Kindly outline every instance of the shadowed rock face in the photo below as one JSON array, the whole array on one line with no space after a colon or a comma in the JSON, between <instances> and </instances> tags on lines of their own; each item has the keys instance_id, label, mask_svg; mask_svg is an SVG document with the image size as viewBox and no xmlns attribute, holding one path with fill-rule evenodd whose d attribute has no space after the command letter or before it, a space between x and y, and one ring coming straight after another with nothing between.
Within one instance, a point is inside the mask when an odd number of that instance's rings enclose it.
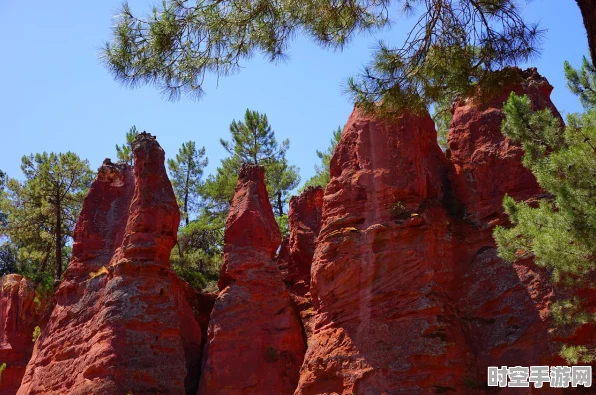
<instances>
[{"instance_id":1,"label":"shadowed rock face","mask_svg":"<svg viewBox=\"0 0 596 395\"><path fill-rule=\"evenodd\" d=\"M19 274L10 274L0 278L0 365L6 362L6 367L1 376L0 387L0 394L15 394L20 384L33 350L33 343L32 339L35 326L38 325L39 313L35 303L35 292L33 283Z\"/></svg>"},{"instance_id":2,"label":"shadowed rock face","mask_svg":"<svg viewBox=\"0 0 596 395\"><path fill-rule=\"evenodd\" d=\"M212 394L292 394L298 381L298 372L303 359L305 346L298 320L293 310L279 269L273 259L281 238L265 188L263 167L245 164L241 169L225 230L224 262L219 283L220 291L211 315L199 392L203 395Z\"/></svg>"},{"instance_id":3,"label":"shadowed rock face","mask_svg":"<svg viewBox=\"0 0 596 395\"><path fill-rule=\"evenodd\" d=\"M310 187L298 196L292 197L289 205L288 220L290 235L282 243L277 260L291 299L300 316L306 337L311 338L314 313L312 306L310 291L310 273L315 247L315 242L320 230L324 188L320 187Z\"/></svg>"},{"instance_id":4,"label":"shadowed rock face","mask_svg":"<svg viewBox=\"0 0 596 395\"><path fill-rule=\"evenodd\" d=\"M521 165L522 151L501 134L502 105L511 91L529 95L536 109L548 107L558 115L549 97L552 88L545 79L531 69L518 72L519 78L504 88L502 94L482 103L461 100L453 106L454 117L449 136L449 161L437 146L433 122L428 115L415 116L406 112L395 120L381 121L355 110L345 126L341 140L331 161L331 181L325 190L321 229L317 240L311 274L311 292L316 313L314 330L304 361L296 394L410 394L455 391L459 393L483 393L486 383L486 366L524 366L561 364L557 353L562 339L553 328L549 306L558 297L547 272L529 260L510 265L498 258L492 234L495 225L508 223L501 204L506 192L517 199L532 201L543 196L533 174ZM583 327L571 340L581 337L589 343L594 339Z\"/></svg>"},{"instance_id":5,"label":"shadowed rock face","mask_svg":"<svg viewBox=\"0 0 596 395\"><path fill-rule=\"evenodd\" d=\"M448 140L454 171L451 176L454 193L461 206L461 217L454 226L459 240L455 252L457 277L455 297L464 322L465 335L472 352L468 361L467 384L486 383L487 366L515 366L546 365L563 362L556 356L560 346L553 336L554 332L550 316L550 305L557 299L547 271L528 260L511 265L498 258L492 233L495 226L509 224L501 204L506 193L518 200L534 201L543 196L534 176L521 162L523 150L501 134L500 129L504 116L501 108L511 92L529 95L535 110L549 108L556 116L561 117L549 98L553 87L533 69L518 72L520 79L504 88L501 94L488 101L477 103L473 100L460 100L452 107L453 117Z\"/></svg>"},{"instance_id":6,"label":"shadowed rock face","mask_svg":"<svg viewBox=\"0 0 596 395\"><path fill-rule=\"evenodd\" d=\"M185 297L185 285L170 268L169 254L176 241L179 213L174 194L164 168L164 152L151 134L141 133L134 142L134 167L105 161L87 195L75 231L72 260L55 295L55 308L36 345L18 394L54 394L75 393L86 394L195 393L198 383L201 354L201 330Z\"/></svg>"}]
</instances>

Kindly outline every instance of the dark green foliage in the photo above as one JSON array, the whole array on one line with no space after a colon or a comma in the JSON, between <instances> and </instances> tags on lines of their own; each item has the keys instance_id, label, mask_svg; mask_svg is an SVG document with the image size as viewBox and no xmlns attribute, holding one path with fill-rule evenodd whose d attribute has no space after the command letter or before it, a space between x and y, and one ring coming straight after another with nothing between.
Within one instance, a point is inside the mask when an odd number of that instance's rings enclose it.
<instances>
[{"instance_id":1,"label":"dark green foliage","mask_svg":"<svg viewBox=\"0 0 596 395\"><path fill-rule=\"evenodd\" d=\"M289 202L290 194L300 182L299 169L295 166L287 164L287 158L283 157L278 160L270 162L265 165L265 180L268 192L274 212L275 216L284 216L286 212L285 208Z\"/></svg>"},{"instance_id":2,"label":"dark green foliage","mask_svg":"<svg viewBox=\"0 0 596 395\"><path fill-rule=\"evenodd\" d=\"M500 257L511 262L532 256L536 263L552 270L555 281L562 287L594 287L589 280L596 269L596 147L596 98L578 87L589 87L594 79L594 68L585 62L581 71L574 71L566 64L566 71L571 89L579 95L587 110L584 114L569 114L566 128L547 110L532 111L530 99L512 94L504 107L505 118L502 129L505 135L522 145L525 152L523 162L533 172L542 188L550 194L550 198L544 199L535 207L522 202L516 202L507 195L504 200L504 206L513 226L509 229L497 227L494 233ZM554 321L561 327L575 327L587 322L594 322L596 317L587 314L582 300L575 298L556 303L552 308ZM579 361L588 362L594 359L594 350L573 346L564 348L562 354L570 363Z\"/></svg>"},{"instance_id":3,"label":"dark green foliage","mask_svg":"<svg viewBox=\"0 0 596 395\"><path fill-rule=\"evenodd\" d=\"M195 289L213 291L217 289L217 281L223 260L222 254L223 238L223 233L222 228L212 222L205 216L201 216L179 230L177 246L172 250L171 257L172 268L186 281Z\"/></svg>"},{"instance_id":4,"label":"dark green foliage","mask_svg":"<svg viewBox=\"0 0 596 395\"><path fill-rule=\"evenodd\" d=\"M582 68L579 70L575 69L567 62L564 63L564 69L569 89L579 97L582 104L585 108L592 108L596 102L596 71L593 66L585 56L582 62Z\"/></svg>"},{"instance_id":5,"label":"dark green foliage","mask_svg":"<svg viewBox=\"0 0 596 395\"><path fill-rule=\"evenodd\" d=\"M200 193L205 202L204 213L213 223L218 225L223 229L238 180L238 172L242 163L238 157L232 156L221 160L221 164L216 170L215 174L209 175L203 186L200 189Z\"/></svg>"},{"instance_id":6,"label":"dark green foliage","mask_svg":"<svg viewBox=\"0 0 596 395\"><path fill-rule=\"evenodd\" d=\"M280 147L275 138L275 134L268 122L266 115L254 111L246 110L244 121L233 121L230 126L230 132L233 138L229 141L221 139L221 143L231 156L222 160L214 175L209 176L201 190L201 194L206 202L205 210L208 216L215 222L224 225L237 182L238 174L243 162L261 165L265 167L265 181L270 199L276 216L284 216L290 193L298 184L300 180L297 167L288 164L284 154L289 148L289 140L284 140Z\"/></svg>"},{"instance_id":7,"label":"dark green foliage","mask_svg":"<svg viewBox=\"0 0 596 395\"><path fill-rule=\"evenodd\" d=\"M126 143L121 146L116 144L117 157L120 162L126 163L133 166L133 143L138 133L136 126L133 125L130 129L126 134Z\"/></svg>"},{"instance_id":8,"label":"dark green foliage","mask_svg":"<svg viewBox=\"0 0 596 395\"><path fill-rule=\"evenodd\" d=\"M268 346L265 351L265 360L270 363L275 362L279 359L279 352L272 346Z\"/></svg>"},{"instance_id":9,"label":"dark green foliage","mask_svg":"<svg viewBox=\"0 0 596 395\"><path fill-rule=\"evenodd\" d=\"M244 122L234 120L230 125L231 141L220 139L221 144L228 152L232 156L236 156L240 158L242 162L252 164L263 165L280 160L285 154L289 147L289 140L284 140L280 147L275 138L275 134L269 123L266 115L247 109L245 113Z\"/></svg>"},{"instance_id":10,"label":"dark green foliage","mask_svg":"<svg viewBox=\"0 0 596 395\"><path fill-rule=\"evenodd\" d=\"M53 266L55 279L60 279L63 267L69 259L70 249L68 242L72 236L84 197L90 185L93 175L86 160L82 160L75 154L70 152L57 154L42 153L23 157L21 167L26 179L23 183L15 179L9 179L6 185L6 193L0 198L0 210L7 215L6 225L1 228L0 233L6 235L13 247L18 249L19 271L38 282L48 281L44 276L48 276L48 266Z\"/></svg>"},{"instance_id":11,"label":"dark green foliage","mask_svg":"<svg viewBox=\"0 0 596 395\"><path fill-rule=\"evenodd\" d=\"M181 209L181 215L187 226L189 223L189 214L200 208L199 201L199 192L201 185L201 179L204 169L208 163L208 158L205 157L205 148L203 147L198 151L193 140L182 144L175 159L168 159L167 163L173 187L175 193Z\"/></svg>"},{"instance_id":12,"label":"dark green foliage","mask_svg":"<svg viewBox=\"0 0 596 395\"><path fill-rule=\"evenodd\" d=\"M1 169L0 172L0 200L4 194L4 190L7 176L6 175ZM2 212L1 207L0 208L0 229L6 226L7 222L7 218L6 214Z\"/></svg>"},{"instance_id":13,"label":"dark green foliage","mask_svg":"<svg viewBox=\"0 0 596 395\"><path fill-rule=\"evenodd\" d=\"M0 277L12 273L16 273L18 269L17 262L17 254L18 252L14 245L8 242L5 242L0 245Z\"/></svg>"},{"instance_id":14,"label":"dark green foliage","mask_svg":"<svg viewBox=\"0 0 596 395\"><path fill-rule=\"evenodd\" d=\"M432 117L435 122L437 133L437 142L443 151L448 148L448 142L447 140L451 122L452 119L451 108L454 98L446 95L438 99L434 104Z\"/></svg>"},{"instance_id":15,"label":"dark green foliage","mask_svg":"<svg viewBox=\"0 0 596 395\"><path fill-rule=\"evenodd\" d=\"M315 165L315 175L308 180L301 189L302 190L310 186L319 186L326 187L330 180L330 161L341 138L342 134L342 130L339 126L334 132L328 148L324 151L317 150L316 153L321 162L321 165Z\"/></svg>"},{"instance_id":16,"label":"dark green foliage","mask_svg":"<svg viewBox=\"0 0 596 395\"><path fill-rule=\"evenodd\" d=\"M275 219L281 232L281 236L282 240L289 236L289 228L288 215L284 214L280 216L276 216Z\"/></svg>"},{"instance_id":17,"label":"dark green foliage","mask_svg":"<svg viewBox=\"0 0 596 395\"><path fill-rule=\"evenodd\" d=\"M274 2L262 1L198 0L194 2L166 0L149 15L143 18L133 15L127 4L119 11L117 23L112 31L113 39L103 50L103 59L117 79L133 86L139 83L153 84L160 88L173 100L183 93L202 96L202 84L206 74L227 75L238 70L242 62L259 52L272 61L281 60L296 34L304 34L323 47L342 49L349 40L358 34L373 32L390 24L389 11L400 6L405 14L414 14L417 21L403 45L395 47L380 43L371 65L357 78L351 79L348 84L355 101L373 110L375 101L382 103L379 108L387 112L406 103L411 107L422 107L446 95L468 92L472 84L481 83L484 87L490 81L485 78L488 72L526 60L534 54L542 34L536 25L525 23L515 0L386 0L372 1L364 0L335 2L327 0L282 0Z\"/></svg>"}]
</instances>

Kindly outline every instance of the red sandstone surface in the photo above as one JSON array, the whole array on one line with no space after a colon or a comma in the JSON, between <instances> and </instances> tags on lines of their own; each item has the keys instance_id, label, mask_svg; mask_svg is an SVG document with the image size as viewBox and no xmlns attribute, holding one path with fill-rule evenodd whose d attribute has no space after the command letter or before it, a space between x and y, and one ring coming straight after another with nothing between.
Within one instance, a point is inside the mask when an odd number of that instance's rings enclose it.
<instances>
[{"instance_id":1,"label":"red sandstone surface","mask_svg":"<svg viewBox=\"0 0 596 395\"><path fill-rule=\"evenodd\" d=\"M318 240L312 269L311 290L316 311L315 327L301 371L300 383L295 394L345 394L416 393L420 388L453 387L465 376L464 363L467 350L462 331L447 290L453 282L453 239L449 234L450 220L442 202L448 199L448 163L437 144L434 123L428 114L421 116L405 113L395 120L383 122L355 110L350 117L331 162L331 181L325 190L322 225Z\"/></svg>"},{"instance_id":2,"label":"red sandstone surface","mask_svg":"<svg viewBox=\"0 0 596 395\"><path fill-rule=\"evenodd\" d=\"M434 126L428 115L418 116L406 113L392 121L380 121L355 110L344 129L342 138L331 161L331 181L325 191L321 229L312 266L311 292L316 310L314 332L310 341L296 394L406 394L452 392L473 393L486 391L486 366L521 366L561 364L557 354L560 344L551 321L550 306L557 296L547 272L529 260L510 265L498 258L492 234L494 226L508 223L501 207L505 192L517 199L531 200L542 196L534 177L521 163L522 151L501 134L502 104L512 91L529 96L536 110L547 107L556 111L549 97L552 87L531 68L519 73L519 78L503 89L502 94L484 102L461 100L453 106L454 115L449 136L449 161L437 146Z\"/></svg>"},{"instance_id":3,"label":"red sandstone surface","mask_svg":"<svg viewBox=\"0 0 596 395\"><path fill-rule=\"evenodd\" d=\"M354 109L331 162L331 181L326 188L310 188L291 200L289 214L290 237L284 241L276 258L281 236L265 188L263 167L243 165L225 228L224 259L217 295L199 293L180 280L169 267L169 254L175 243L180 214L163 165L164 153L152 136L142 133L135 143L135 167L105 161L87 197L76 228L72 259L54 299L55 308L34 349L18 394L141 394L148 393L345 395L368 394L486 393L486 366L521 366L565 364L557 355L562 342L596 345L595 329L588 325L571 334L553 328L550 307L561 294L552 285L547 271L528 260L511 265L498 258L492 234L495 225L508 225L501 205L505 194L531 202L544 197L531 172L521 165L522 150L501 134L502 105L512 91L530 96L535 109L550 108L558 115L549 97L553 87L533 69L522 71L493 98L460 100L455 103L446 156L437 145L434 123L428 114L405 113L393 119L380 120ZM0 359L13 352L24 365L31 350L31 305L34 295L26 279L2 279ZM596 302L595 293L579 289L580 294Z\"/></svg>"},{"instance_id":4,"label":"red sandstone surface","mask_svg":"<svg viewBox=\"0 0 596 395\"><path fill-rule=\"evenodd\" d=\"M481 103L460 100L452 107L453 117L448 139L451 158L455 170L451 175L453 190L462 212L455 228L458 240L455 251L457 276L454 298L458 301L457 308L464 323L464 334L471 349L466 377L468 387L485 386L487 366L521 366L559 364L564 362L557 357L559 346L553 336L554 331L550 315L550 306L555 300L555 291L546 270L527 260L510 265L498 258L492 233L495 226L508 224L502 206L503 197L506 193L518 200L532 201L543 195L532 173L521 164L523 151L500 133L500 127L503 119L502 106L511 92L529 95L535 110L548 108L556 115L561 117L549 98L553 87L533 69L519 72L521 80L510 84L497 96Z\"/></svg>"},{"instance_id":5,"label":"red sandstone surface","mask_svg":"<svg viewBox=\"0 0 596 395\"><path fill-rule=\"evenodd\" d=\"M1 373L0 394L14 394L18 389L33 350L33 336L34 328L38 325L39 315L39 310L35 300L36 295L33 283L19 274L10 274L0 278L0 365L5 363L7 368Z\"/></svg>"},{"instance_id":6,"label":"red sandstone surface","mask_svg":"<svg viewBox=\"0 0 596 395\"><path fill-rule=\"evenodd\" d=\"M134 168L121 164L115 165L106 159L86 198L75 232L72 260L54 297L56 304L48 323L37 342L18 394L120 394L167 393L178 394L195 391L197 387L201 355L201 330L185 297L184 284L170 268L169 254L176 241L179 213L174 194L164 168L164 152L151 135L142 132L134 142Z\"/></svg>"},{"instance_id":7,"label":"red sandstone surface","mask_svg":"<svg viewBox=\"0 0 596 395\"><path fill-rule=\"evenodd\" d=\"M298 381L298 372L303 359L305 346L298 318L292 307L279 269L273 259L280 242L280 232L275 221L265 186L263 167L244 164L241 170L227 221L224 239L224 262L219 283L220 291L211 315L199 394L293 394Z\"/></svg>"},{"instance_id":8,"label":"red sandstone surface","mask_svg":"<svg viewBox=\"0 0 596 395\"><path fill-rule=\"evenodd\" d=\"M312 331L314 312L312 305L310 290L310 273L315 247L315 242L320 230L324 188L320 187L310 187L298 196L292 197L289 204L288 220L290 235L283 242L277 260L290 296L301 318L306 337L310 338Z\"/></svg>"}]
</instances>

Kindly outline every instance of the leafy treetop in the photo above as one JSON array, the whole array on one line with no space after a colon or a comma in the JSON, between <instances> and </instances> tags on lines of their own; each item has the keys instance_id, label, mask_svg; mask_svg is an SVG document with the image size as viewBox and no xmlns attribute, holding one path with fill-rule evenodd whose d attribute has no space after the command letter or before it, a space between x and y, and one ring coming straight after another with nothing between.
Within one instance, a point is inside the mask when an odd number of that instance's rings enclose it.
<instances>
[{"instance_id":1,"label":"leafy treetop","mask_svg":"<svg viewBox=\"0 0 596 395\"><path fill-rule=\"evenodd\" d=\"M271 61L283 59L295 34L304 34L323 47L341 49L357 34L373 32L390 24L390 15L397 11L415 16L415 22L404 43L396 47L380 42L370 65L359 76L347 82L355 101L370 109L376 109L374 102L387 111L405 104L414 108L428 105L444 95L466 94L474 83L490 83L490 72L526 60L536 54L543 33L536 24L528 23L522 18L516 0L365 0L343 1L317 0L244 1L230 0L165 0L145 17L135 16L126 2L118 14L118 20L112 31L113 40L105 44L102 54L104 62L118 80L131 86L141 83L157 85L170 99L176 99L183 93L199 97L203 94L203 82L206 74L227 75L240 69L241 63L259 52Z\"/></svg>"}]
</instances>

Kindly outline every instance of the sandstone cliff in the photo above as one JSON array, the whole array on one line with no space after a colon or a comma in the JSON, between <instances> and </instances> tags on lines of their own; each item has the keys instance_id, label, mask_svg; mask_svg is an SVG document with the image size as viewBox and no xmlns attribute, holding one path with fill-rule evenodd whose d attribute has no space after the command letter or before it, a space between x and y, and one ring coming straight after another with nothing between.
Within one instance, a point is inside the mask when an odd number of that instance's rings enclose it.
<instances>
[{"instance_id":1,"label":"sandstone cliff","mask_svg":"<svg viewBox=\"0 0 596 395\"><path fill-rule=\"evenodd\" d=\"M175 243L180 214L163 165L164 153L151 135L141 134L134 143L135 167L105 161L87 197L76 228L72 260L55 297L55 308L34 349L18 394L111 393L282 394L308 395L486 393L486 366L564 365L557 354L562 342L596 344L595 328L587 325L574 333L560 332L552 324L551 305L561 296L546 271L528 259L511 265L498 258L492 233L495 226L509 224L501 206L505 193L530 203L545 197L531 172L521 165L522 150L501 134L502 105L512 91L529 96L536 109L549 108L560 117L550 100L551 85L533 69L515 71L498 95L457 100L454 107L446 154L437 145L434 123L428 114L405 113L384 121L354 109L331 161L331 181L326 188L311 188L291 200L289 214L290 237L280 246L280 233L266 192L263 167L245 164L240 172L224 235L224 260L217 295L203 295L189 288L169 267L169 254ZM19 358L26 359L31 329L21 318L33 298L24 279L15 279L10 287L3 286L0 313L3 332L0 353L19 348ZM581 294L596 301L595 293L580 289Z\"/></svg>"},{"instance_id":2,"label":"sandstone cliff","mask_svg":"<svg viewBox=\"0 0 596 395\"><path fill-rule=\"evenodd\" d=\"M201 331L186 300L182 282L170 268L169 253L175 243L179 220L179 213L174 194L164 168L164 152L151 134L141 133L134 142L134 168L105 161L85 199L83 209L76 226L72 258L63 280L55 294L55 308L36 345L18 394L63 394L68 393L92 394L193 393L197 388L201 355Z\"/></svg>"},{"instance_id":3,"label":"sandstone cliff","mask_svg":"<svg viewBox=\"0 0 596 395\"><path fill-rule=\"evenodd\" d=\"M502 105L511 91L529 96L536 109L548 107L558 114L549 97L552 87L531 68L520 72L489 100L463 99L454 105L447 157L437 147L434 126L429 116L405 113L391 121L381 121L355 110L349 119L331 163L331 181L325 191L321 228L312 265L311 293L316 310L314 331L305 357L296 394L348 394L439 393L449 391L460 393L485 392L487 366L523 366L557 364L561 362L557 355L561 338L556 336L550 316L550 306L557 296L547 272L529 260L510 265L498 258L492 234L495 225L508 223L501 206L505 192L519 200L533 200L544 197L534 177L521 163L522 151L501 134Z\"/></svg>"},{"instance_id":4,"label":"sandstone cliff","mask_svg":"<svg viewBox=\"0 0 596 395\"><path fill-rule=\"evenodd\" d=\"M322 225L318 240L312 269L311 290L316 311L315 327L301 372L297 394L344 394L393 393L399 391L414 393L420 388L453 387L465 374L463 364L467 351L460 323L456 316L448 289L453 281L453 238L449 232L450 220L443 203L449 200L448 163L437 144L434 124L429 115L417 116L407 113L392 121L380 121L355 110L350 117L331 162L331 181L325 190Z\"/></svg>"},{"instance_id":5,"label":"sandstone cliff","mask_svg":"<svg viewBox=\"0 0 596 395\"><path fill-rule=\"evenodd\" d=\"M20 384L33 350L33 333L39 319L39 308L35 301L36 294L32 282L18 274L10 274L0 278L0 365L7 364L0 377L0 394L15 394Z\"/></svg>"},{"instance_id":6,"label":"sandstone cliff","mask_svg":"<svg viewBox=\"0 0 596 395\"><path fill-rule=\"evenodd\" d=\"M454 193L462 211L454 228L458 241L455 251L457 275L454 298L458 301L457 307L464 324L464 332L471 351L467 364L466 382L468 387L483 387L486 381L487 366L524 366L562 363L557 356L559 345L552 336L554 331L550 316L550 307L556 296L547 271L533 264L531 259L510 265L498 258L492 233L495 226L508 224L502 206L503 197L506 193L518 200L532 201L544 196L534 176L521 162L523 151L500 133L503 116L501 108L511 92L529 96L535 109L549 108L556 116L561 117L549 98L553 87L533 69L518 72L520 77L506 86L499 95L479 103L472 99L457 101L452 108L453 117L448 140L454 171L451 176Z\"/></svg>"},{"instance_id":7,"label":"sandstone cliff","mask_svg":"<svg viewBox=\"0 0 596 395\"><path fill-rule=\"evenodd\" d=\"M324 189L320 187L310 187L298 196L292 197L289 204L288 221L290 236L283 241L277 258L277 262L288 290L291 299L300 317L307 340L312 334L314 311L312 305L310 290L310 273L315 247L315 242L320 230Z\"/></svg>"},{"instance_id":8,"label":"sandstone cliff","mask_svg":"<svg viewBox=\"0 0 596 395\"><path fill-rule=\"evenodd\" d=\"M224 262L219 283L220 291L211 315L199 394L292 394L297 384L299 368L303 359L305 346L297 316L292 307L279 269L273 260L281 238L265 188L263 167L244 164L241 170L226 224L224 240Z\"/></svg>"}]
</instances>

